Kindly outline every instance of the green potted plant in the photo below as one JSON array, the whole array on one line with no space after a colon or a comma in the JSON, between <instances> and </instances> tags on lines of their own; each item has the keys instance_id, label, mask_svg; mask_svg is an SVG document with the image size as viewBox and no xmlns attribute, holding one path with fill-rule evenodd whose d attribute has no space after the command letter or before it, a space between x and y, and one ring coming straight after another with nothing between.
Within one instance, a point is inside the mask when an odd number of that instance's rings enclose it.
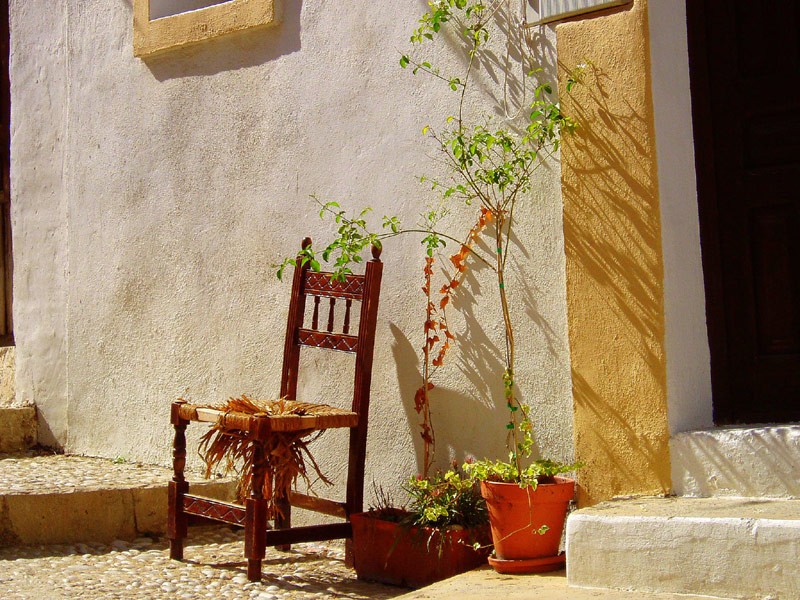
<instances>
[{"instance_id":1,"label":"green potted plant","mask_svg":"<svg viewBox=\"0 0 800 600\"><path fill-rule=\"evenodd\" d=\"M485 562L489 540L486 506L474 482L455 467L445 472L438 472L428 477L411 477L402 488L411 500L407 507L398 508L385 498L368 512L352 515L354 567L360 579L417 588L447 578L474 568Z\"/></svg>"},{"instance_id":2,"label":"green potted plant","mask_svg":"<svg viewBox=\"0 0 800 600\"><path fill-rule=\"evenodd\" d=\"M567 465L547 460L534 461L518 472L513 456L507 461L494 461L487 459L465 464L464 469L472 479L480 482L482 496L486 501L490 521L494 553L488 560L491 566L498 572L511 574L544 572L562 568L565 563L565 555L559 552L561 538L569 506L574 497L575 481L558 475L575 469L578 465Z\"/></svg>"},{"instance_id":3,"label":"green potted plant","mask_svg":"<svg viewBox=\"0 0 800 600\"><path fill-rule=\"evenodd\" d=\"M507 263L513 247L513 233L516 212L529 201L536 171L558 147L562 133L573 131L577 124L561 112L557 103L551 100L552 88L546 83L534 83L526 109L498 124L489 117L470 124L465 108L476 71L487 59L484 52L492 34L491 22L503 3L461 0L432 1L411 37L415 52L400 56L400 66L444 82L458 97L457 108L440 127L425 126L422 133L432 139L449 173L443 178L422 178L443 196L438 209L427 212L420 227L404 229L396 217L384 217L384 231L377 233L370 231L364 218L368 209L349 219L336 202L322 204L321 216L330 212L339 226L336 239L322 252L324 260L334 260L337 271L346 272L348 263L360 260L360 252L367 246L404 233L422 233L427 255L425 288L428 298L423 385L415 400L424 416L429 408L428 392L432 387L428 365L439 365L440 355L433 348L440 343L445 352L453 336L443 318L434 318L433 311L445 309L451 293L462 281L460 277L470 261L479 261L494 275L497 285L497 299L501 310L504 345L502 353L502 404L509 414L505 430L508 461L482 460L466 465L466 470L480 485L488 504L495 548L492 565L503 572L530 572L559 568L565 559L557 553L567 508L574 495L574 481L557 476L577 466L539 460L531 462L534 430L528 407L519 400L515 384L515 333L508 293ZM468 60L463 75L450 76L414 53L449 28L461 39ZM449 259L456 273L445 286L438 306L431 298L432 259L449 242L457 242L460 250ZM467 210L475 210L477 224L462 241L441 231L438 223L456 201ZM553 520L543 521L540 497L548 498L547 505L558 504ZM521 82L523 89L538 76L537 68L526 68L526 81ZM567 86L568 90L578 81L581 71L577 67ZM507 494L519 495L519 500L507 501ZM428 432L423 421L423 438ZM429 465L426 451L425 468Z\"/></svg>"},{"instance_id":4,"label":"green potted plant","mask_svg":"<svg viewBox=\"0 0 800 600\"><path fill-rule=\"evenodd\" d=\"M484 459L464 465L466 472L481 483L481 493L487 501L495 551L489 561L496 570L510 573L552 570L564 564L564 558L557 553L569 504L574 496L574 480L557 476L576 467L542 459L528 464L533 449L533 427L527 406L518 400L515 385L515 336L508 295L507 261L510 253L515 211L525 202L533 184L534 171L542 164L541 158L558 148L561 133L573 131L576 123L561 113L558 104L549 100L551 86L541 83L535 86L529 110L516 119L509 119L499 127L490 122L468 125L464 117L467 90L474 77L473 71L485 58L482 53L491 35L490 20L502 4L462 0L445 0L431 3L410 40L418 47L435 38L450 23L466 46L468 59L465 73L460 78L444 75L427 61L407 55L401 56L401 66L431 75L446 82L459 96L457 113L447 118L445 127L437 131L429 127L424 130L437 144L450 168L450 179L434 182L434 188L443 189L443 196L461 198L467 206L477 205L493 224L489 253L480 254L487 245L464 247L464 259L472 255L481 260L494 272L502 315L505 346L503 356L503 397L509 416L506 426L508 461ZM576 82L573 78L568 84L568 89Z\"/></svg>"}]
</instances>

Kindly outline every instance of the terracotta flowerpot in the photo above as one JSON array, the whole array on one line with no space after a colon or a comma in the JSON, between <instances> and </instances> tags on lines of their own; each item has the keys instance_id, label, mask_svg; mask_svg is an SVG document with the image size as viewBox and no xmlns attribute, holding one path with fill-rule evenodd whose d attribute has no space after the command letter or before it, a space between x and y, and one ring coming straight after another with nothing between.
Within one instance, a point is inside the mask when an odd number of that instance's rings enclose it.
<instances>
[{"instance_id":1,"label":"terracotta flowerpot","mask_svg":"<svg viewBox=\"0 0 800 600\"><path fill-rule=\"evenodd\" d=\"M558 551L569 503L574 498L574 480L555 476L555 483L540 483L535 489L521 488L514 483L481 482L481 493L487 503L495 554L488 562L500 573L523 573L542 572L560 569L565 563L565 556ZM542 525L549 527L545 533L539 534Z\"/></svg>"},{"instance_id":2,"label":"terracotta flowerpot","mask_svg":"<svg viewBox=\"0 0 800 600\"><path fill-rule=\"evenodd\" d=\"M382 520L368 513L352 514L354 566L359 579L416 588L465 572L485 563L488 551L475 551L471 546L476 540L485 546L489 541L488 527L478 530L444 530L403 526L395 522Z\"/></svg>"}]
</instances>

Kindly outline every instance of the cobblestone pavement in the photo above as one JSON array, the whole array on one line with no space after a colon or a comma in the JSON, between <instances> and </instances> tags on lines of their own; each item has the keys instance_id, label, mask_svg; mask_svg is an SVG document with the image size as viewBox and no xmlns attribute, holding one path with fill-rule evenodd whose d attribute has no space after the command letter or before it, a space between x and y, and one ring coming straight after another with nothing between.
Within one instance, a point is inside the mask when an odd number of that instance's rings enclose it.
<instances>
[{"instance_id":1,"label":"cobblestone pavement","mask_svg":"<svg viewBox=\"0 0 800 600\"><path fill-rule=\"evenodd\" d=\"M26 452L0 455L2 466L0 470L0 493L7 494L40 493L44 490L51 494L70 493L78 489L118 489L164 485L171 477L171 471L162 467L124 462L116 462L106 459L55 454L39 450L30 450Z\"/></svg>"},{"instance_id":2,"label":"cobblestone pavement","mask_svg":"<svg viewBox=\"0 0 800 600\"><path fill-rule=\"evenodd\" d=\"M206 598L248 600L332 598L371 599L387 599L401 595L409 590L358 581L353 570L344 567L344 545L297 544L289 554L269 548L263 564L263 579L261 583L249 583L246 578L242 531L220 527L192 527L187 542L184 562L170 561L167 539L140 538L132 542L116 541L111 544L80 544L0 548L0 597L4 600L29 599L33 600L82 599L199 599Z\"/></svg>"}]
</instances>

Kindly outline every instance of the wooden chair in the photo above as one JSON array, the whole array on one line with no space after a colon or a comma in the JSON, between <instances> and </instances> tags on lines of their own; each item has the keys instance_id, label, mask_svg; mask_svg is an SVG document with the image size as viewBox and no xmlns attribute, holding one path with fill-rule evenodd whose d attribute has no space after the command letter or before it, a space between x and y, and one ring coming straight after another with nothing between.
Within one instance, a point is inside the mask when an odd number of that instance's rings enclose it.
<instances>
[{"instance_id":1,"label":"wooden chair","mask_svg":"<svg viewBox=\"0 0 800 600\"><path fill-rule=\"evenodd\" d=\"M309 271L308 264L295 268L285 340L280 397L296 401L301 346L307 346L355 354L355 378L351 411L340 410L334 415L298 415L231 414L190 404L180 400L171 405L171 422L174 426L173 463L174 475L169 487L168 533L171 559L183 560L183 543L190 522L218 521L245 528L245 554L248 563L247 576L250 581L260 581L262 560L267 545L286 548L292 543L352 538L350 515L363 510L364 473L372 364L382 267L379 249L372 247L372 256L363 275L348 275L345 281L333 281L328 273ZM265 474L258 456L264 452L263 443L273 431L314 431L333 427L350 428L346 500L342 502L291 492L288 503L281 503L283 516L274 518L274 528L268 529L267 505L262 490ZM190 421L214 422L228 430L246 436L256 455L252 472L252 491L244 506L192 495L184 475L186 455L186 428ZM291 505L341 518L344 522L300 527L291 527ZM336 301L345 301L342 333L333 333ZM325 329L319 327L319 308L322 297L328 299L329 313ZM351 308L354 302L361 302L357 335L351 333ZM311 327L303 327L308 297L314 302ZM303 240L303 249L311 244L311 238Z\"/></svg>"}]
</instances>

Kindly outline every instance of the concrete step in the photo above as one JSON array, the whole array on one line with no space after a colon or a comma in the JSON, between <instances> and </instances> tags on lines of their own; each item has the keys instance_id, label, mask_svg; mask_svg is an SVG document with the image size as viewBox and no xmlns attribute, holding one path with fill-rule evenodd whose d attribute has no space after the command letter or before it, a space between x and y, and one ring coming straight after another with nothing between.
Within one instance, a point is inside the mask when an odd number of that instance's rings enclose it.
<instances>
[{"instance_id":1,"label":"concrete step","mask_svg":"<svg viewBox=\"0 0 800 600\"><path fill-rule=\"evenodd\" d=\"M167 485L171 477L171 471L162 467L142 465L96 458L28 452L0 455L0 546L39 544L66 544L82 542L106 543L115 540L129 540L148 534L161 534L165 531L167 512ZM194 493L226 500L233 497L235 485L229 478L209 481L189 476Z\"/></svg>"},{"instance_id":2,"label":"concrete step","mask_svg":"<svg viewBox=\"0 0 800 600\"><path fill-rule=\"evenodd\" d=\"M567 577L570 586L591 587L664 593L702 594L725 598L771 600L800 598L800 500L777 500L746 498L638 498L610 502L577 511L570 515L567 525Z\"/></svg>"},{"instance_id":3,"label":"concrete step","mask_svg":"<svg viewBox=\"0 0 800 600\"><path fill-rule=\"evenodd\" d=\"M0 406L0 453L7 453L27 450L35 445L37 440L37 420L35 406L11 406Z\"/></svg>"},{"instance_id":4,"label":"concrete step","mask_svg":"<svg viewBox=\"0 0 800 600\"><path fill-rule=\"evenodd\" d=\"M673 488L677 496L708 497L720 496L800 498L800 424L754 427L732 427L686 432L675 435L670 442Z\"/></svg>"}]
</instances>

